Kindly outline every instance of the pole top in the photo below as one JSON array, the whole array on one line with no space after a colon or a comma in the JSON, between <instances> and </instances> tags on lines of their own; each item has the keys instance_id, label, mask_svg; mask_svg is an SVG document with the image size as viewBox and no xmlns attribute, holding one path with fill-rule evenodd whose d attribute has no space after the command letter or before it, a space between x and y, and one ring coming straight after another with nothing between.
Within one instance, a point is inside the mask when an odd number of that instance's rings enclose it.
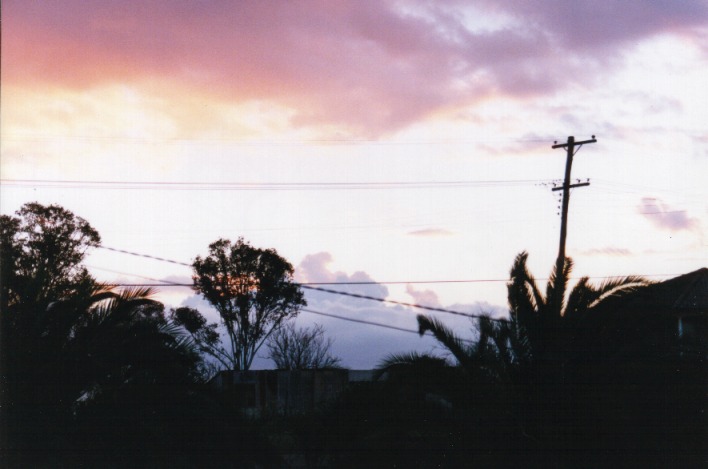
<instances>
[{"instance_id":1,"label":"pole top","mask_svg":"<svg viewBox=\"0 0 708 469\"><path fill-rule=\"evenodd\" d=\"M592 135L592 138L588 140L581 141L575 142L574 140L574 136L569 136L567 142L565 143L558 144L557 141L554 141L554 145L552 145L552 149L567 147L573 145L582 145L588 143L596 143L597 141L595 135Z\"/></svg>"}]
</instances>

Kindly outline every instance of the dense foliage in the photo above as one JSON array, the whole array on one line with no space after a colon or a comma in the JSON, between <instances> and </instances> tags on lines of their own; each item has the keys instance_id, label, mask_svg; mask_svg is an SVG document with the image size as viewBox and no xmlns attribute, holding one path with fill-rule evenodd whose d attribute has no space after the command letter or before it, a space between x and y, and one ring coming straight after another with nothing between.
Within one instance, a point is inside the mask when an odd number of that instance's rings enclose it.
<instances>
[{"instance_id":1,"label":"dense foliage","mask_svg":"<svg viewBox=\"0 0 708 469\"><path fill-rule=\"evenodd\" d=\"M204 464L243 467L270 460L258 427L241 418L237 410L208 393L203 384L203 363L199 351L181 327L164 314L164 305L152 299L150 289L131 289L119 291L96 282L81 263L88 249L97 246L101 240L94 227L64 208L33 203L23 206L14 216L0 216L0 252L2 256L2 303L0 308L2 357L2 458L4 467L171 467L182 464L194 467ZM242 452L238 463L227 463L234 451Z\"/></svg>"},{"instance_id":2,"label":"dense foliage","mask_svg":"<svg viewBox=\"0 0 708 469\"><path fill-rule=\"evenodd\" d=\"M228 338L228 348L215 348L207 343L205 348L214 350L213 356L233 370L248 370L260 348L273 332L277 331L285 321L296 316L300 307L306 304L301 288L293 281L293 266L273 249L255 248L241 238L234 243L223 238L209 245L209 255L204 258L198 256L193 263L195 287L218 312Z\"/></svg>"},{"instance_id":3,"label":"dense foliage","mask_svg":"<svg viewBox=\"0 0 708 469\"><path fill-rule=\"evenodd\" d=\"M689 355L655 302L661 291L640 278L628 277L593 285L583 277L566 293L572 263L567 259L562 272L553 272L544 294L526 268L526 252L515 258L508 285L510 316L505 322L482 317L473 324L472 339L465 340L434 317L418 316L420 333L431 332L455 360L402 352L383 359L373 380L350 384L338 398L312 412L249 418L230 392L219 392L205 382L213 359L228 369L247 370L257 349L270 338L270 353L279 368L324 368L338 364L322 328L298 329L287 321L305 304L301 291L292 281L292 267L273 250L255 249L240 239L235 245L224 239L210 245L210 256L194 261L196 286L220 313L231 342L223 345L217 324L209 324L197 310L184 307L166 311L148 289L117 290L94 280L82 264L86 251L100 243L99 233L86 222L61 206L24 205L14 216L0 216L0 319L2 371L2 462L5 467L567 467L703 466L708 454L706 346L697 335Z\"/></svg>"}]
</instances>

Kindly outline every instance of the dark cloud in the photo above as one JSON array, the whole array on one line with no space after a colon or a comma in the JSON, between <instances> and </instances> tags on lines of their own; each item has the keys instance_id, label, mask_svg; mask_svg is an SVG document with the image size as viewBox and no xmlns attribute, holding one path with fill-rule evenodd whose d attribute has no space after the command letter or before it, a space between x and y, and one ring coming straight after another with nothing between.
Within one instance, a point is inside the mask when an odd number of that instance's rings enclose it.
<instances>
[{"instance_id":1,"label":"dark cloud","mask_svg":"<svg viewBox=\"0 0 708 469\"><path fill-rule=\"evenodd\" d=\"M619 62L624 47L661 33L676 33L701 39L694 30L708 21L708 4L701 0L671 1L610 0L596 1L528 0L431 3L410 1L390 2L355 0L332 2L299 1L283 2L266 1L206 2L157 0L142 2L91 1L27 2L16 0L3 3L3 78L12 82L49 82L65 86L88 87L103 83L174 83L236 102L252 100L274 101L294 111L293 124L330 124L363 135L380 135L402 127L433 112L472 103L493 93L522 97L552 93L566 85L588 83L609 73ZM472 7L477 15L490 15L507 20L497 27L477 29L466 24L465 11Z\"/></svg>"},{"instance_id":2,"label":"dark cloud","mask_svg":"<svg viewBox=\"0 0 708 469\"><path fill-rule=\"evenodd\" d=\"M654 226L672 231L694 230L698 228L698 219L687 216L687 210L677 210L662 202L660 199L646 197L641 199L641 203L638 207L638 212L651 222Z\"/></svg>"}]
</instances>

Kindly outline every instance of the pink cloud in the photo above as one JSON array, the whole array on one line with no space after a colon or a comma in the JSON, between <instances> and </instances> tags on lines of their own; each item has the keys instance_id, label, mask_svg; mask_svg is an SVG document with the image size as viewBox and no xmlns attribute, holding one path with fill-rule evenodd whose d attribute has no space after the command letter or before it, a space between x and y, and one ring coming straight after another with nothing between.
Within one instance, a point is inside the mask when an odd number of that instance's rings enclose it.
<instances>
[{"instance_id":1,"label":"pink cloud","mask_svg":"<svg viewBox=\"0 0 708 469\"><path fill-rule=\"evenodd\" d=\"M602 255L611 256L628 256L632 255L632 251L626 248L622 248L607 246L609 247L597 248L592 248L581 252L581 255L592 256Z\"/></svg>"},{"instance_id":2,"label":"pink cloud","mask_svg":"<svg viewBox=\"0 0 708 469\"><path fill-rule=\"evenodd\" d=\"M436 307L440 307L440 303L437 295L434 291L430 290L416 290L410 283L406 287L406 293L411 296L416 304L424 306Z\"/></svg>"},{"instance_id":3,"label":"pink cloud","mask_svg":"<svg viewBox=\"0 0 708 469\"><path fill-rule=\"evenodd\" d=\"M641 203L638 207L638 212L658 228L666 229L672 231L692 230L698 228L698 220L688 216L686 210L676 210L661 201L660 199L646 197L641 199Z\"/></svg>"},{"instance_id":4,"label":"pink cloud","mask_svg":"<svg viewBox=\"0 0 708 469\"><path fill-rule=\"evenodd\" d=\"M186 89L232 101L273 100L295 111L294 125L331 124L359 134L380 135L397 129L438 110L473 102L495 92L522 97L552 92L568 84L587 81L607 72L607 65L620 55L621 45L663 32L688 33L708 19L708 7L701 1L667 2L621 1L617 0L565 2L561 0L496 2L482 1L478 5L513 19L517 26L488 31L468 30L460 13L466 2L439 4L355 0L278 2L272 1L208 2L165 0L138 2L93 1L31 2L9 0L3 4L3 81L86 88L104 83L177 83Z\"/></svg>"},{"instance_id":5,"label":"pink cloud","mask_svg":"<svg viewBox=\"0 0 708 469\"><path fill-rule=\"evenodd\" d=\"M426 229L422 229L409 232L408 235L414 236L425 237L430 237L449 236L454 233L446 229L436 228L428 228Z\"/></svg>"},{"instance_id":6,"label":"pink cloud","mask_svg":"<svg viewBox=\"0 0 708 469\"><path fill-rule=\"evenodd\" d=\"M330 270L329 266L333 260L331 254L327 252L322 252L314 254L307 255L295 269L295 280L302 283L340 283L333 288L339 291L376 297L385 299L388 295L388 289L385 285L376 283L368 273L361 271L357 271L350 275L344 272ZM313 296L321 295L332 298L330 294L314 291L307 292ZM344 296L338 299L346 302L359 301L355 299Z\"/></svg>"}]
</instances>

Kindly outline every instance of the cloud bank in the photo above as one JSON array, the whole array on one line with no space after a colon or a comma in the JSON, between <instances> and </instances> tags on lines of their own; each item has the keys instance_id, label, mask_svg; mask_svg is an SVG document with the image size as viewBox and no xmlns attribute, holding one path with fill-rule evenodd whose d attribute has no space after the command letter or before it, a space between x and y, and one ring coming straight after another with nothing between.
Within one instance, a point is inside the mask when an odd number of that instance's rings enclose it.
<instances>
[{"instance_id":1,"label":"cloud bank","mask_svg":"<svg viewBox=\"0 0 708 469\"><path fill-rule=\"evenodd\" d=\"M660 34L679 34L687 40L706 41L700 30L708 21L708 4L702 1L563 1L559 0L494 2L490 1L433 3L413 1L383 2L370 0L198 2L183 0L132 2L66 0L55 2L30 2L11 0L4 3L2 75L4 83L64 86L83 89L119 83L139 86L156 94L170 87L236 103L265 102L292 110L291 124L298 126L326 126L360 135L382 135L446 109L473 103L494 94L521 98L549 94L567 86L587 84L611 72L618 65L623 49Z\"/></svg>"},{"instance_id":2,"label":"cloud bank","mask_svg":"<svg viewBox=\"0 0 708 469\"><path fill-rule=\"evenodd\" d=\"M417 334L416 315L421 313L437 317L464 338L471 339L475 336L474 323L470 318L380 302L314 290L304 289L308 304L295 320L298 327L308 327L314 324L321 324L325 329L326 335L334 340L332 353L341 358L343 366L354 369L372 369L390 354L414 351L447 356L447 352L429 335L421 337ZM326 285L328 289L380 298L388 298L387 286L376 283L366 272L356 272L350 275L343 272L334 272L328 269L333 257L328 252L323 252L306 256L296 269L297 282L373 282L365 285ZM408 284L407 292L416 304L443 308L470 314L483 314L495 317L505 316L506 312L504 308L486 303L441 305L435 292L429 289L421 290ZM196 308L211 322L218 321L218 314L200 295L193 295L183 301L181 305ZM254 368L272 368L272 362L266 358L267 352L263 347L254 363ZM370 323L380 324L399 329L392 329L375 325ZM342 317L366 323L342 320Z\"/></svg>"}]
</instances>

